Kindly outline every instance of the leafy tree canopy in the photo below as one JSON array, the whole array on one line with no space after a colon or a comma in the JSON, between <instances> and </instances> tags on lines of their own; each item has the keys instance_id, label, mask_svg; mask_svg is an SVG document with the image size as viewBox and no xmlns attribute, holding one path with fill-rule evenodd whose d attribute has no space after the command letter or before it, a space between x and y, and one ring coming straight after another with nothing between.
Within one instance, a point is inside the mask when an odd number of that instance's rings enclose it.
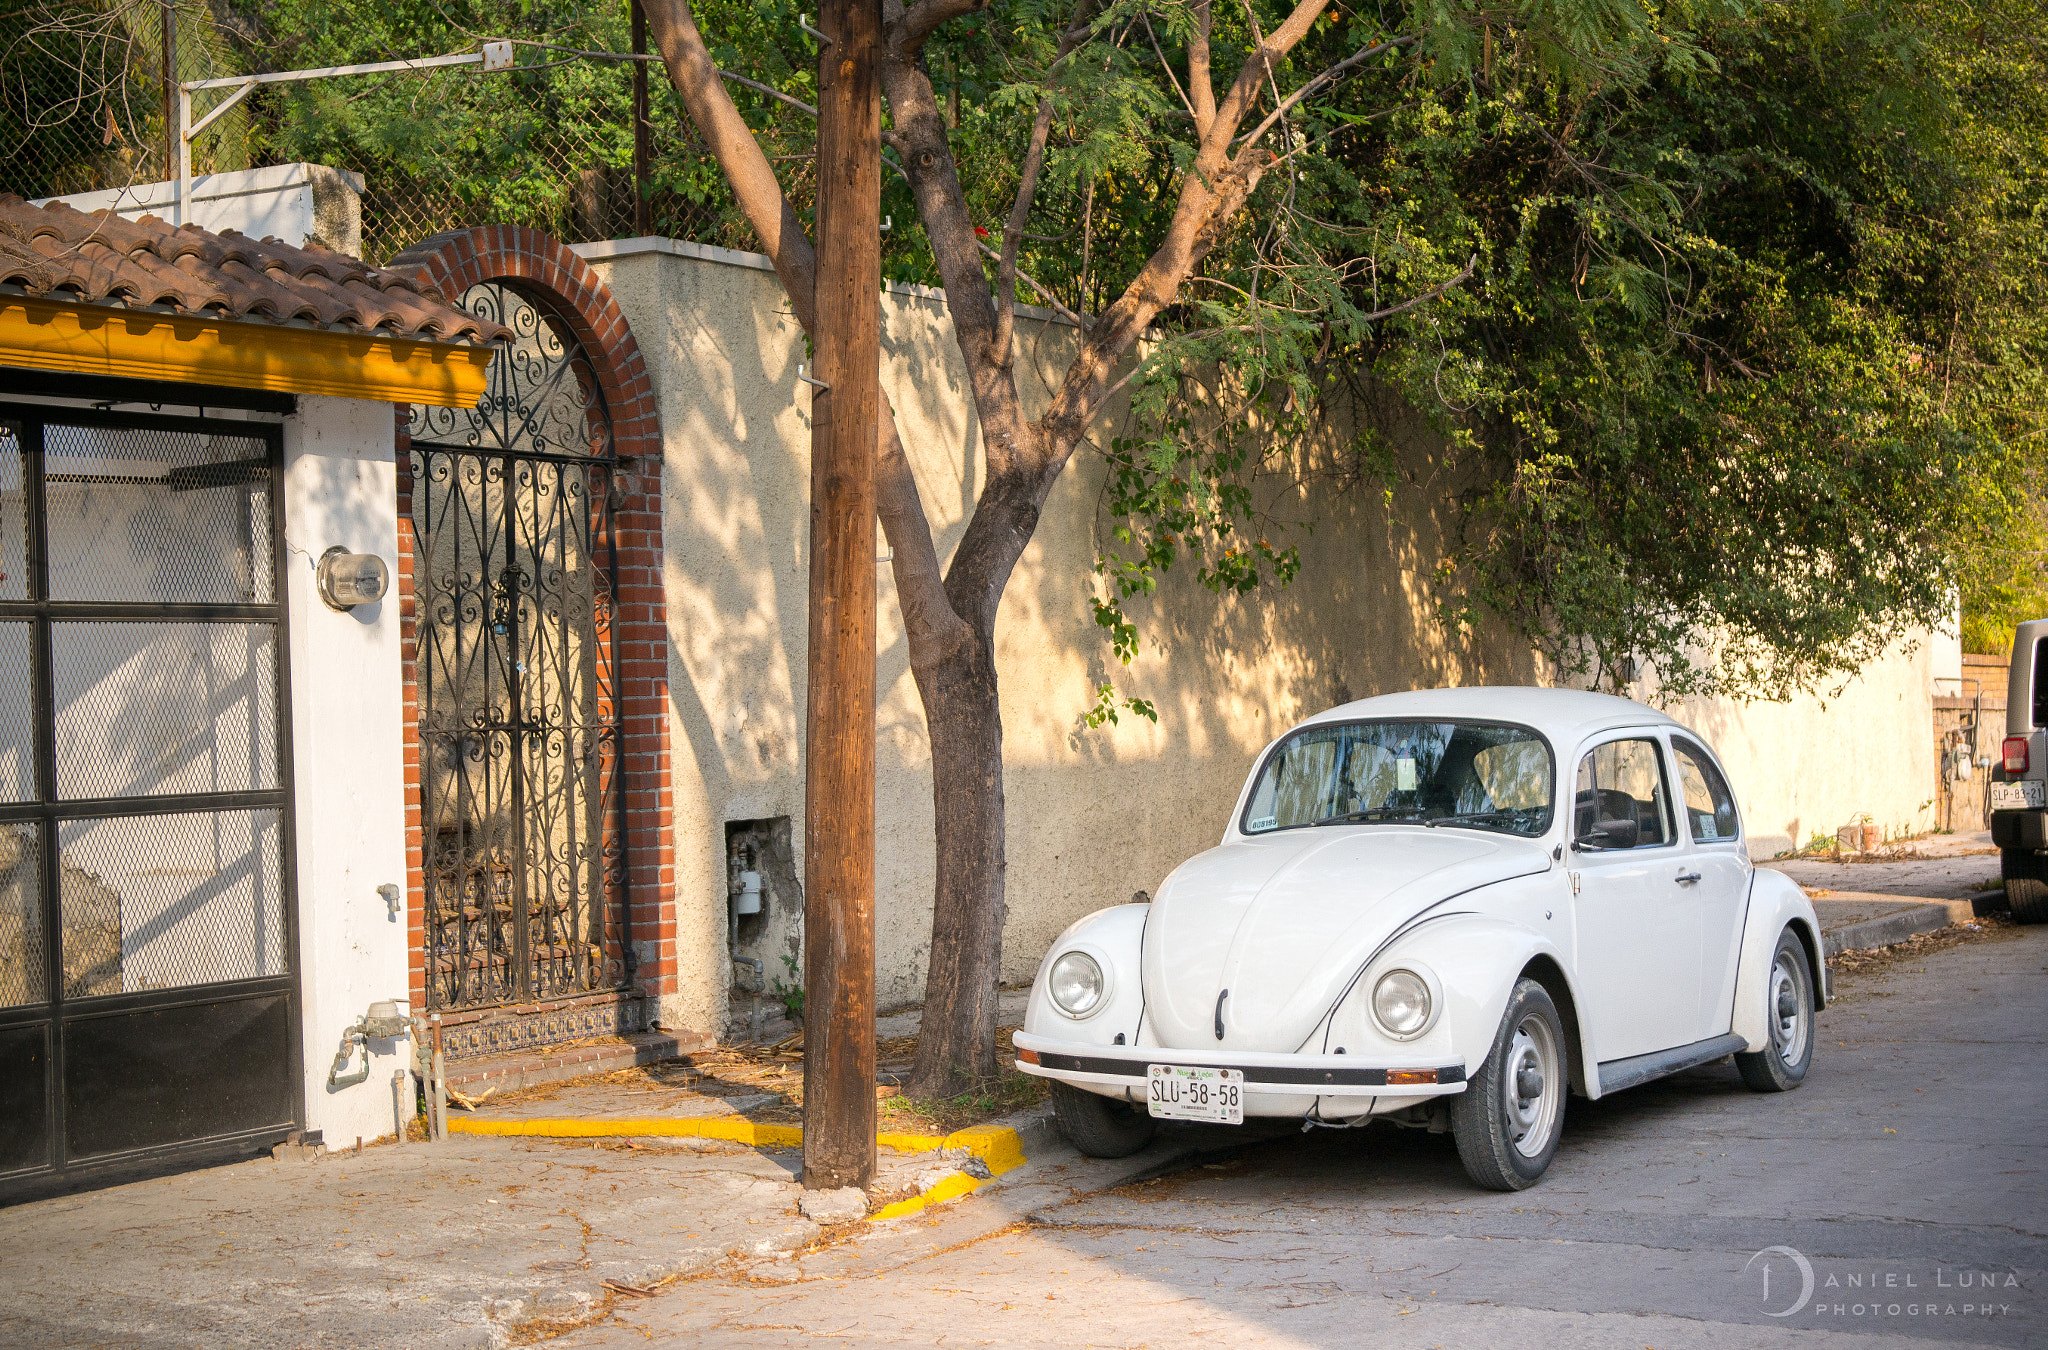
<instances>
[{"instance_id":1,"label":"leafy tree canopy","mask_svg":"<svg viewBox=\"0 0 2048 1350\"><path fill-rule=\"evenodd\" d=\"M1630 660L1654 665L1668 688L1773 694L1853 667L1905 631L1944 620L1960 591L1975 647L2048 605L2039 499L2048 321L2038 300L2048 268L2048 92L2042 0L1887 0L1851 10L1824 0L1590 0L1580 5L1389 0L1330 9L1275 73L1260 118L1313 72L1353 59L1270 133L1275 163L1158 327L1163 337L1134 383L1137 434L1110 444L1112 536L1097 613L1125 660L1138 636L1125 604L1178 562L1221 591L1291 579L1299 520L1269 518L1260 475L1298 480L1301 449L1321 412L1404 403L1432 417L1470 480L1459 541L1435 577L1441 616L1456 631L1495 617L1539 643L1565 670L1612 681ZM242 69L438 53L500 33L528 40L513 78L459 74L264 90L247 133L254 155L314 159L447 187L476 218L553 220L574 172L631 163L630 104L622 67L569 54L627 46L625 8L573 0L233 0L216 15ZM1159 240L1197 141L1188 66L1203 4L1114 0L1087 12L1089 42L1061 61L1072 4L998 0L937 30L922 58L946 110L965 195L998 244L1042 95L1053 100L1043 173L1017 255L1024 296L1089 319L1117 296ZM792 4L710 0L696 9L740 107L806 215L815 55ZM668 227L746 247L749 230L657 72L654 117L658 189L691 216ZM119 22L53 23L68 0L44 0L34 46L65 61L13 61L20 112L125 31ZM898 280L940 281L904 179L888 181L885 271ZM1232 69L1283 7L1214 5L1207 38L1217 69ZM1369 485L1390 465L1384 430L1368 418L1339 477ZM95 110L102 156L146 117ZM1105 693L1097 718L1135 706Z\"/></svg>"}]
</instances>

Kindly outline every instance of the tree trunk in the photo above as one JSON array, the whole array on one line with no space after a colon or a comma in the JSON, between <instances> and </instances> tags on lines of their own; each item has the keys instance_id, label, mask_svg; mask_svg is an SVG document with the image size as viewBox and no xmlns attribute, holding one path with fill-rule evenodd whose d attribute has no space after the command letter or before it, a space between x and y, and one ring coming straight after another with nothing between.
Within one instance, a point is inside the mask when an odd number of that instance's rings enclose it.
<instances>
[{"instance_id":1,"label":"tree trunk","mask_svg":"<svg viewBox=\"0 0 2048 1350\"><path fill-rule=\"evenodd\" d=\"M996 1074L995 1039L1006 875L1002 729L991 621L976 625L976 641L958 645L941 663L915 673L926 714L933 762L937 875L931 949L917 1055L907 1091L917 1097L953 1096Z\"/></svg>"}]
</instances>

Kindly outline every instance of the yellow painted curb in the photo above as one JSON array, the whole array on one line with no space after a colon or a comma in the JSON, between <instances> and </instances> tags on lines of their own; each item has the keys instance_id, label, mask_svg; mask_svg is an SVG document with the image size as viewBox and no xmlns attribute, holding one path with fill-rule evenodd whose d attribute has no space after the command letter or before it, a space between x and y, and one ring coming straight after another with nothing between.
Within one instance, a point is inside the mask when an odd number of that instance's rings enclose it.
<instances>
[{"instance_id":1,"label":"yellow painted curb","mask_svg":"<svg viewBox=\"0 0 2048 1350\"><path fill-rule=\"evenodd\" d=\"M547 1118L519 1120L481 1119L463 1116L448 1121L450 1133L504 1137L586 1138L598 1137L694 1137L727 1140L755 1147L801 1147L801 1127L755 1122L740 1117L644 1118L599 1119ZM969 1127L942 1137L885 1132L877 1135L878 1145L902 1152L934 1152L959 1148L985 1163L992 1176L1000 1176L1027 1162L1016 1129L985 1125ZM921 1195L886 1206L867 1216L872 1221L902 1217L971 1192L986 1182L963 1173L947 1179Z\"/></svg>"},{"instance_id":2,"label":"yellow painted curb","mask_svg":"<svg viewBox=\"0 0 2048 1350\"><path fill-rule=\"evenodd\" d=\"M793 1147L802 1144L801 1127L749 1121L742 1117L502 1120L455 1117L448 1121L449 1132L486 1136L571 1138L584 1137L696 1137L727 1140L757 1147Z\"/></svg>"}]
</instances>

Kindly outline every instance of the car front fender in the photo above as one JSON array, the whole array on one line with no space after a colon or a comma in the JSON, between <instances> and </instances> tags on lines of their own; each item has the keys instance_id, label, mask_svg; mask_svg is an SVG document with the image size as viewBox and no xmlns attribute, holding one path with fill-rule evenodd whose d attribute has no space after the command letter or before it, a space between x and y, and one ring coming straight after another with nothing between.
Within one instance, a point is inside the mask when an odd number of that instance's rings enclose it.
<instances>
[{"instance_id":1,"label":"car front fender","mask_svg":"<svg viewBox=\"0 0 2048 1350\"><path fill-rule=\"evenodd\" d=\"M1814 993L1815 1011L1826 1006L1830 992L1819 923L1810 900L1791 878L1770 868L1755 868L1752 874L1731 1013L1731 1032L1744 1038L1748 1052L1759 1052L1770 1045L1765 992L1780 933L1791 927L1805 949Z\"/></svg>"},{"instance_id":2,"label":"car front fender","mask_svg":"<svg viewBox=\"0 0 2048 1350\"><path fill-rule=\"evenodd\" d=\"M1107 1045L1118 1042L1135 1045L1144 1005L1141 971L1143 937L1151 905L1136 903L1113 906L1088 915L1068 927L1050 946L1034 978L1027 1005L1024 1029L1027 1033L1060 1041ZM1085 1018L1069 1018L1051 1003L1046 981L1053 962L1072 949L1085 951L1100 964L1108 984L1103 1002Z\"/></svg>"},{"instance_id":3,"label":"car front fender","mask_svg":"<svg viewBox=\"0 0 2048 1350\"><path fill-rule=\"evenodd\" d=\"M1491 1048L1514 985L1526 973L1546 986L1558 1008L1571 1046L1571 1087L1583 1095L1597 1094L1597 1083L1587 1083L1586 1065L1593 1062L1567 957L1547 935L1513 920L1485 914L1461 914L1422 924L1389 946L1354 981L1322 1030L1324 1053L1339 1043L1359 1054L1359 1044L1450 1054L1464 1062L1468 1076L1477 1072ZM1444 1005L1432 1028L1415 1041L1395 1042L1373 1020L1369 1005L1373 986L1389 969L1423 965L1441 988Z\"/></svg>"}]
</instances>

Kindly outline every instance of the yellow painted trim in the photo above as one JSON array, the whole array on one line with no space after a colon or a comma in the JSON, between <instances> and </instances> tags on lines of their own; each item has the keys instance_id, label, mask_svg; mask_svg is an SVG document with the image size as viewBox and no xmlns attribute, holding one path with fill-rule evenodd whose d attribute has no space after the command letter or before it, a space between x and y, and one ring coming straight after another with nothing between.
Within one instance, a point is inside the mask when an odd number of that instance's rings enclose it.
<instances>
[{"instance_id":1,"label":"yellow painted trim","mask_svg":"<svg viewBox=\"0 0 2048 1350\"><path fill-rule=\"evenodd\" d=\"M987 1183L963 1173L946 1179L920 1195L882 1207L867 1216L871 1223L909 1216L973 1191Z\"/></svg>"},{"instance_id":2,"label":"yellow painted trim","mask_svg":"<svg viewBox=\"0 0 2048 1350\"><path fill-rule=\"evenodd\" d=\"M493 347L420 341L96 306L74 305L28 297L0 296L0 364L52 371L454 407L473 407L484 393Z\"/></svg>"},{"instance_id":3,"label":"yellow painted trim","mask_svg":"<svg viewBox=\"0 0 2048 1350\"><path fill-rule=\"evenodd\" d=\"M742 1117L581 1119L567 1118L512 1120L457 1116L447 1123L451 1133L504 1137L585 1138L596 1137L694 1137L726 1140L756 1147L801 1147L801 1127L753 1122ZM884 1132L877 1135L878 1145L902 1152L933 1152L958 1148L983 1161L993 1176L1000 1176L1027 1162L1017 1130L998 1126L973 1126L941 1137ZM962 1174L944 1180L921 1195L885 1206L867 1216L872 1222L903 1217L969 1193L986 1184L985 1180Z\"/></svg>"},{"instance_id":4,"label":"yellow painted trim","mask_svg":"<svg viewBox=\"0 0 2048 1350\"><path fill-rule=\"evenodd\" d=\"M741 1117L717 1116L681 1118L558 1119L503 1120L454 1117L447 1124L451 1133L509 1137L589 1138L596 1137L694 1137L726 1140L754 1147L798 1147L802 1141L801 1127L754 1122Z\"/></svg>"}]
</instances>

